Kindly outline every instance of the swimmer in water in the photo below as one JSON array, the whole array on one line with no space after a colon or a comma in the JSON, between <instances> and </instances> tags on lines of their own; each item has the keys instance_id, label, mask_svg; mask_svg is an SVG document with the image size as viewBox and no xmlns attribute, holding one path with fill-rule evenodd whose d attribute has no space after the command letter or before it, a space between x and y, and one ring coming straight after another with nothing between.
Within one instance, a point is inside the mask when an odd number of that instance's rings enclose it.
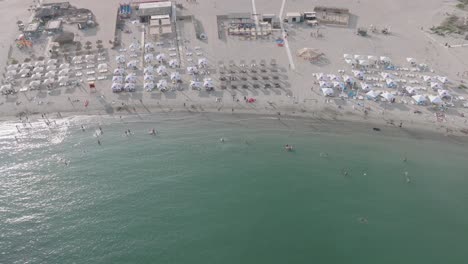
<instances>
[{"instance_id":1,"label":"swimmer in water","mask_svg":"<svg viewBox=\"0 0 468 264\"><path fill-rule=\"evenodd\" d=\"M358 219L360 223L365 224L369 223L368 222L368 221L365 217L361 217Z\"/></svg>"},{"instance_id":2,"label":"swimmer in water","mask_svg":"<svg viewBox=\"0 0 468 264\"><path fill-rule=\"evenodd\" d=\"M97 141L98 145L101 145L101 143L99 139Z\"/></svg>"},{"instance_id":3,"label":"swimmer in water","mask_svg":"<svg viewBox=\"0 0 468 264\"><path fill-rule=\"evenodd\" d=\"M85 132L85 128L82 124L81 126L81 130L84 132Z\"/></svg>"},{"instance_id":4,"label":"swimmer in water","mask_svg":"<svg viewBox=\"0 0 468 264\"><path fill-rule=\"evenodd\" d=\"M225 142L224 138L220 138L220 142L223 143Z\"/></svg>"},{"instance_id":5,"label":"swimmer in water","mask_svg":"<svg viewBox=\"0 0 468 264\"><path fill-rule=\"evenodd\" d=\"M342 174L345 176L349 176L349 174L347 170L343 169L342 170Z\"/></svg>"},{"instance_id":6,"label":"swimmer in water","mask_svg":"<svg viewBox=\"0 0 468 264\"><path fill-rule=\"evenodd\" d=\"M324 152L321 152L320 154L320 158L321 157L327 158L328 156L328 154Z\"/></svg>"},{"instance_id":7,"label":"swimmer in water","mask_svg":"<svg viewBox=\"0 0 468 264\"><path fill-rule=\"evenodd\" d=\"M405 173L404 172L406 178L406 182L409 183L411 182L410 177L409 179L408 173L406 170Z\"/></svg>"}]
</instances>

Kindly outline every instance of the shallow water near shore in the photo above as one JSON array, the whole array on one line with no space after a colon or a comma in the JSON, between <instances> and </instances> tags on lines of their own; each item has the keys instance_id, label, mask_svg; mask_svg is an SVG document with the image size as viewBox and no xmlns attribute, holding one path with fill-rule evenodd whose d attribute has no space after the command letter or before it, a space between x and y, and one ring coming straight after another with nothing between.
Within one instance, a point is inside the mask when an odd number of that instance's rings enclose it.
<instances>
[{"instance_id":1,"label":"shallow water near shore","mask_svg":"<svg viewBox=\"0 0 468 264\"><path fill-rule=\"evenodd\" d=\"M132 121L128 118L120 119L80 118L58 119L51 129L42 122L33 122L31 128L21 126L18 134L14 123L3 123L0 135L0 263L365 263L460 263L465 262L468 224L467 160L468 152L466 145L439 140L411 139L387 136L377 133L332 133L333 128L314 129L297 121L266 119L218 119L211 116L203 118L177 115ZM295 145L295 152L284 151L283 144ZM148 130L155 126L158 136L149 135ZM97 136L100 124L104 135ZM128 129L132 130L129 136L123 132ZM79 129L83 123L86 131Z\"/></svg>"}]
</instances>

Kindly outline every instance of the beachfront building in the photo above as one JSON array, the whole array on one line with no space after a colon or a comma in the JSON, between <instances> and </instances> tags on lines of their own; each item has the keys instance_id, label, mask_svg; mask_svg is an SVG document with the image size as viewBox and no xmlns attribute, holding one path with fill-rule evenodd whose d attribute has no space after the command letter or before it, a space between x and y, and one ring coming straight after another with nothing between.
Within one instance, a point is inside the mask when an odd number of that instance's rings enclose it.
<instances>
[{"instance_id":1,"label":"beachfront building","mask_svg":"<svg viewBox=\"0 0 468 264\"><path fill-rule=\"evenodd\" d=\"M141 22L150 22L154 16L157 21L159 25L161 25L161 21L171 17L172 15L172 8L173 10L172 2L168 1L164 1L162 2L148 2L140 3L135 6L137 16L138 16Z\"/></svg>"}]
</instances>

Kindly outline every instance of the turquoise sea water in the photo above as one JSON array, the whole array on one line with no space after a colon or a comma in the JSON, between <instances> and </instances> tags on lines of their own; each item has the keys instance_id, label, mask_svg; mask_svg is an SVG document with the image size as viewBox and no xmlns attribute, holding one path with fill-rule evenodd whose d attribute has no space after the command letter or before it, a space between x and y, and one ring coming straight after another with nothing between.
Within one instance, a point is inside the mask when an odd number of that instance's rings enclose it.
<instances>
[{"instance_id":1,"label":"turquoise sea water","mask_svg":"<svg viewBox=\"0 0 468 264\"><path fill-rule=\"evenodd\" d=\"M0 263L466 263L468 238L468 152L466 145L436 140L410 139L400 136L387 137L374 132L349 134L338 127L317 128L299 121L221 119L216 116L175 116L129 120L89 118L58 119L50 130L43 122L32 123L33 128L22 127L19 134L14 123L3 123L0 134ZM285 143L296 146L296 152L285 152L282 147ZM102 126L101 147L97 143L98 123ZM147 131L154 126L159 131L157 136L148 135ZM125 129L131 129L132 135L124 136ZM80 131L81 124L86 125L86 131Z\"/></svg>"}]
</instances>

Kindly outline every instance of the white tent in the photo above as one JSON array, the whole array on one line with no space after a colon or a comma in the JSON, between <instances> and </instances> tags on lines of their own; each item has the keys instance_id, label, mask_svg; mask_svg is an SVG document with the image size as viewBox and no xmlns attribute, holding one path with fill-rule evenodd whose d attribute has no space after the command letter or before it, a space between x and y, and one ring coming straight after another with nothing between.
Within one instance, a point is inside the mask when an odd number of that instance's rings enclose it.
<instances>
[{"instance_id":1,"label":"white tent","mask_svg":"<svg viewBox=\"0 0 468 264\"><path fill-rule=\"evenodd\" d=\"M386 92L380 95L380 96L384 98L388 101L390 102L395 99L395 96L390 93Z\"/></svg>"},{"instance_id":2,"label":"white tent","mask_svg":"<svg viewBox=\"0 0 468 264\"><path fill-rule=\"evenodd\" d=\"M123 85L120 83L113 83L111 87L112 91L115 92L121 92L123 88Z\"/></svg>"},{"instance_id":3,"label":"white tent","mask_svg":"<svg viewBox=\"0 0 468 264\"><path fill-rule=\"evenodd\" d=\"M190 88L193 89L199 89L203 86L202 85L200 82L192 80L189 85Z\"/></svg>"},{"instance_id":4,"label":"white tent","mask_svg":"<svg viewBox=\"0 0 468 264\"><path fill-rule=\"evenodd\" d=\"M19 72L19 74L24 75L24 74L28 74L31 70L28 68L23 68L25 69L21 69Z\"/></svg>"},{"instance_id":5,"label":"white tent","mask_svg":"<svg viewBox=\"0 0 468 264\"><path fill-rule=\"evenodd\" d=\"M148 75L144 75L144 81L152 81L156 78L152 75L150 75L146 74Z\"/></svg>"},{"instance_id":6,"label":"white tent","mask_svg":"<svg viewBox=\"0 0 468 264\"><path fill-rule=\"evenodd\" d=\"M29 85L31 88L36 88L40 86L40 81L36 81L38 80L34 81L31 81Z\"/></svg>"},{"instance_id":7,"label":"white tent","mask_svg":"<svg viewBox=\"0 0 468 264\"><path fill-rule=\"evenodd\" d=\"M57 62L57 59L50 59L47 61L47 65L50 65L48 66L53 65L57 64L58 60Z\"/></svg>"},{"instance_id":8,"label":"white tent","mask_svg":"<svg viewBox=\"0 0 468 264\"><path fill-rule=\"evenodd\" d=\"M429 95L428 98L429 96L429 100L432 104L436 104L438 105L443 104L443 102L441 98L439 96Z\"/></svg>"},{"instance_id":9,"label":"white tent","mask_svg":"<svg viewBox=\"0 0 468 264\"><path fill-rule=\"evenodd\" d=\"M100 64L99 64L97 68L99 69L97 70L107 70L108 69L108 65L106 63L102 63Z\"/></svg>"},{"instance_id":10,"label":"white tent","mask_svg":"<svg viewBox=\"0 0 468 264\"><path fill-rule=\"evenodd\" d=\"M179 81L181 80L181 76L180 76L179 72L172 72L170 75L170 79L175 82Z\"/></svg>"},{"instance_id":11,"label":"white tent","mask_svg":"<svg viewBox=\"0 0 468 264\"><path fill-rule=\"evenodd\" d=\"M138 61L137 60L133 60L129 62L128 61L127 66L129 68L136 68L138 64Z\"/></svg>"},{"instance_id":12,"label":"white tent","mask_svg":"<svg viewBox=\"0 0 468 264\"><path fill-rule=\"evenodd\" d=\"M179 66L179 62L177 60L173 59L169 61L169 67L174 68L180 67Z\"/></svg>"},{"instance_id":13,"label":"white tent","mask_svg":"<svg viewBox=\"0 0 468 264\"><path fill-rule=\"evenodd\" d=\"M198 59L198 66L201 67L206 67L208 64L208 62L206 58L202 58Z\"/></svg>"},{"instance_id":14,"label":"white tent","mask_svg":"<svg viewBox=\"0 0 468 264\"><path fill-rule=\"evenodd\" d=\"M54 79L48 78L50 79L45 79L43 82L44 85L49 85L54 83L56 81Z\"/></svg>"},{"instance_id":15,"label":"white tent","mask_svg":"<svg viewBox=\"0 0 468 264\"><path fill-rule=\"evenodd\" d=\"M144 89L147 91L151 91L153 90L155 86L154 82L150 81L152 82L145 82L144 85Z\"/></svg>"},{"instance_id":16,"label":"white tent","mask_svg":"<svg viewBox=\"0 0 468 264\"><path fill-rule=\"evenodd\" d=\"M390 58L385 56L381 56L380 59L381 62L384 63L391 63L391 59Z\"/></svg>"},{"instance_id":17,"label":"white tent","mask_svg":"<svg viewBox=\"0 0 468 264\"><path fill-rule=\"evenodd\" d=\"M38 73L36 73L32 75L31 78L31 79L36 80L41 79L42 78L42 74Z\"/></svg>"},{"instance_id":18,"label":"white tent","mask_svg":"<svg viewBox=\"0 0 468 264\"><path fill-rule=\"evenodd\" d=\"M443 89L442 85L439 83L435 82L431 82L430 85L431 89L436 90Z\"/></svg>"},{"instance_id":19,"label":"white tent","mask_svg":"<svg viewBox=\"0 0 468 264\"><path fill-rule=\"evenodd\" d=\"M112 78L112 82L117 83L122 83L124 79L123 80L123 76L113 76Z\"/></svg>"},{"instance_id":20,"label":"white tent","mask_svg":"<svg viewBox=\"0 0 468 264\"><path fill-rule=\"evenodd\" d=\"M16 70L15 71L19 68L19 65L17 64L11 64L13 65L9 65L7 68L8 71Z\"/></svg>"},{"instance_id":21,"label":"white tent","mask_svg":"<svg viewBox=\"0 0 468 264\"><path fill-rule=\"evenodd\" d=\"M198 69L195 67L189 66L191 67L187 67L187 72L188 74L193 75L198 73Z\"/></svg>"},{"instance_id":22,"label":"white tent","mask_svg":"<svg viewBox=\"0 0 468 264\"><path fill-rule=\"evenodd\" d=\"M444 90L440 89L439 91L438 89L438 93L441 98L444 98L451 97L450 93L446 90Z\"/></svg>"},{"instance_id":23,"label":"white tent","mask_svg":"<svg viewBox=\"0 0 468 264\"><path fill-rule=\"evenodd\" d=\"M361 88L362 90L368 92L366 91L370 91L371 87L369 84L361 82Z\"/></svg>"},{"instance_id":24,"label":"white tent","mask_svg":"<svg viewBox=\"0 0 468 264\"><path fill-rule=\"evenodd\" d=\"M411 97L419 104L422 104L426 102L427 100L425 96L421 95L415 95Z\"/></svg>"},{"instance_id":25,"label":"white tent","mask_svg":"<svg viewBox=\"0 0 468 264\"><path fill-rule=\"evenodd\" d=\"M70 64L66 63L62 63L61 65L60 63L59 69L66 69L70 67Z\"/></svg>"},{"instance_id":26,"label":"white tent","mask_svg":"<svg viewBox=\"0 0 468 264\"><path fill-rule=\"evenodd\" d=\"M125 74L125 70L120 68L115 68L113 73L115 74L113 75L121 75Z\"/></svg>"},{"instance_id":27,"label":"white tent","mask_svg":"<svg viewBox=\"0 0 468 264\"><path fill-rule=\"evenodd\" d=\"M333 96L334 92L333 89L329 88L323 88L321 89L322 91L324 96Z\"/></svg>"},{"instance_id":28,"label":"white tent","mask_svg":"<svg viewBox=\"0 0 468 264\"><path fill-rule=\"evenodd\" d=\"M214 86L213 82L211 78L205 78L203 84L203 85L207 90L211 90L215 87Z\"/></svg>"},{"instance_id":29,"label":"white tent","mask_svg":"<svg viewBox=\"0 0 468 264\"><path fill-rule=\"evenodd\" d=\"M350 54L345 54L343 55L344 59L351 59L354 57Z\"/></svg>"},{"instance_id":30,"label":"white tent","mask_svg":"<svg viewBox=\"0 0 468 264\"><path fill-rule=\"evenodd\" d=\"M372 90L368 92L367 91L366 96L371 99L376 99L381 93L380 91L376 91Z\"/></svg>"},{"instance_id":31,"label":"white tent","mask_svg":"<svg viewBox=\"0 0 468 264\"><path fill-rule=\"evenodd\" d=\"M45 66L45 62L43 61L36 61L34 64L35 67L41 67Z\"/></svg>"},{"instance_id":32,"label":"white tent","mask_svg":"<svg viewBox=\"0 0 468 264\"><path fill-rule=\"evenodd\" d=\"M129 45L129 49L131 50L135 50L140 48L140 45L137 43L133 43Z\"/></svg>"},{"instance_id":33,"label":"white tent","mask_svg":"<svg viewBox=\"0 0 468 264\"><path fill-rule=\"evenodd\" d=\"M126 83L124 86L124 90L130 92L135 91L135 84L133 83Z\"/></svg>"},{"instance_id":34,"label":"white tent","mask_svg":"<svg viewBox=\"0 0 468 264\"><path fill-rule=\"evenodd\" d=\"M127 75L125 79L126 82L131 83L136 83L136 79L137 79L135 75Z\"/></svg>"},{"instance_id":35,"label":"white tent","mask_svg":"<svg viewBox=\"0 0 468 264\"><path fill-rule=\"evenodd\" d=\"M151 63L154 59L154 55L150 53L149 54L145 54L144 59L145 62L147 63Z\"/></svg>"},{"instance_id":36,"label":"white tent","mask_svg":"<svg viewBox=\"0 0 468 264\"><path fill-rule=\"evenodd\" d=\"M448 78L444 76L439 76L437 77L438 81L439 81L444 84L448 82Z\"/></svg>"},{"instance_id":37,"label":"white tent","mask_svg":"<svg viewBox=\"0 0 468 264\"><path fill-rule=\"evenodd\" d=\"M48 71L45 75L45 77L50 78L51 78L55 77L56 73L55 71Z\"/></svg>"},{"instance_id":38,"label":"white tent","mask_svg":"<svg viewBox=\"0 0 468 264\"><path fill-rule=\"evenodd\" d=\"M50 65L48 66L47 66L46 70L49 71L55 70L58 68L54 65Z\"/></svg>"},{"instance_id":39,"label":"white tent","mask_svg":"<svg viewBox=\"0 0 468 264\"><path fill-rule=\"evenodd\" d=\"M58 74L60 75L58 76L65 76L69 74L69 69L64 69L60 70Z\"/></svg>"},{"instance_id":40,"label":"white tent","mask_svg":"<svg viewBox=\"0 0 468 264\"><path fill-rule=\"evenodd\" d=\"M160 66L156 69L157 74L162 76L163 75L167 75L167 70L165 66L162 65Z\"/></svg>"},{"instance_id":41,"label":"white tent","mask_svg":"<svg viewBox=\"0 0 468 264\"><path fill-rule=\"evenodd\" d=\"M157 88L161 91L163 91L167 90L167 81L164 79L160 79L162 80L159 80L157 84Z\"/></svg>"},{"instance_id":42,"label":"white tent","mask_svg":"<svg viewBox=\"0 0 468 264\"><path fill-rule=\"evenodd\" d=\"M166 58L167 58L165 54L163 53L159 53L161 54L156 55L156 60L160 63L164 62L165 60L166 62Z\"/></svg>"},{"instance_id":43,"label":"white tent","mask_svg":"<svg viewBox=\"0 0 468 264\"><path fill-rule=\"evenodd\" d=\"M115 57L116 62L119 63L125 63L126 61L126 59L124 55L119 55Z\"/></svg>"},{"instance_id":44,"label":"white tent","mask_svg":"<svg viewBox=\"0 0 468 264\"><path fill-rule=\"evenodd\" d=\"M154 72L154 67L152 66L148 66L146 67L145 67L143 71L145 75L146 74L153 74Z\"/></svg>"}]
</instances>

